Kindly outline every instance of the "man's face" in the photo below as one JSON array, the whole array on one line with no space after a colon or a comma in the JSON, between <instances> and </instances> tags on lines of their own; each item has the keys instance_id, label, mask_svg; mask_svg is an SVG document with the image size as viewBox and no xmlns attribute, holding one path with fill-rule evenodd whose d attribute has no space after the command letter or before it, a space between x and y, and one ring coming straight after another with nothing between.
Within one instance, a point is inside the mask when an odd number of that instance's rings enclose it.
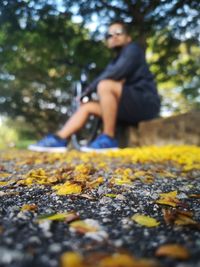
<instances>
[{"instance_id":1,"label":"man's face","mask_svg":"<svg viewBox=\"0 0 200 267\"><path fill-rule=\"evenodd\" d=\"M107 44L108 48L112 49L117 48L123 47L123 46L127 44L131 41L131 37L125 32L123 26L120 24L117 23L112 25L108 28L107 37Z\"/></svg>"}]
</instances>

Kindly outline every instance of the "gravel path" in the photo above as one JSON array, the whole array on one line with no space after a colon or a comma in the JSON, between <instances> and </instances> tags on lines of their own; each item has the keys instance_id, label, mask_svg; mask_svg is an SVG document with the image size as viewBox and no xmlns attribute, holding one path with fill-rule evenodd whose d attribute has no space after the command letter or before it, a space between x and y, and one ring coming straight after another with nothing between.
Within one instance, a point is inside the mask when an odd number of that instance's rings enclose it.
<instances>
[{"instance_id":1,"label":"gravel path","mask_svg":"<svg viewBox=\"0 0 200 267\"><path fill-rule=\"evenodd\" d=\"M13 150L0 152L0 267L57 267L83 267L87 266L116 267L147 267L152 266L175 267L196 267L200 266L200 174L200 148L188 147L169 147L165 148L130 149L112 154L86 154L73 151L63 154L47 154ZM165 245L173 245L169 251L164 247L164 252L160 249ZM57 217L47 217L56 213ZM162 193L170 193L163 197Z\"/></svg>"}]
</instances>

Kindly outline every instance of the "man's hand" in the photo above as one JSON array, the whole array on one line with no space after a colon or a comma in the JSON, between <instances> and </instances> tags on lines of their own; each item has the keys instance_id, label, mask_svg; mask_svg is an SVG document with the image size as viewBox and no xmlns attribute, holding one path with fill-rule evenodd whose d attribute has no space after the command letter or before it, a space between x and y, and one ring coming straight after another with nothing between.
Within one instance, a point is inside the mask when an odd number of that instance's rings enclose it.
<instances>
[{"instance_id":1,"label":"man's hand","mask_svg":"<svg viewBox=\"0 0 200 267\"><path fill-rule=\"evenodd\" d=\"M89 101L89 96L91 93L89 88L86 88L82 93L80 97L80 101L84 103L88 102ZM83 98L84 100L87 96L88 100L88 101L84 102L86 101L83 102Z\"/></svg>"}]
</instances>

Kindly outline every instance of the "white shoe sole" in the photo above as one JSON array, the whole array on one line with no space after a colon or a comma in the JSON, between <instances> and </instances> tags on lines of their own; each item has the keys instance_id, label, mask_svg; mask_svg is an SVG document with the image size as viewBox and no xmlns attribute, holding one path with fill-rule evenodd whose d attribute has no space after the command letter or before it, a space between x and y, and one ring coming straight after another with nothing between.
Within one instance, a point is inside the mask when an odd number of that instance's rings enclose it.
<instances>
[{"instance_id":1,"label":"white shoe sole","mask_svg":"<svg viewBox=\"0 0 200 267\"><path fill-rule=\"evenodd\" d=\"M63 153L67 151L67 148L65 147L42 147L33 145L29 145L28 148L28 150L39 152L47 152L52 153L50 152L54 153L53 152L57 153L55 152L59 153Z\"/></svg>"},{"instance_id":2,"label":"white shoe sole","mask_svg":"<svg viewBox=\"0 0 200 267\"><path fill-rule=\"evenodd\" d=\"M116 151L120 148L109 148L101 149L97 149L86 147L81 147L80 150L82 152L92 152L103 153L111 151Z\"/></svg>"}]
</instances>

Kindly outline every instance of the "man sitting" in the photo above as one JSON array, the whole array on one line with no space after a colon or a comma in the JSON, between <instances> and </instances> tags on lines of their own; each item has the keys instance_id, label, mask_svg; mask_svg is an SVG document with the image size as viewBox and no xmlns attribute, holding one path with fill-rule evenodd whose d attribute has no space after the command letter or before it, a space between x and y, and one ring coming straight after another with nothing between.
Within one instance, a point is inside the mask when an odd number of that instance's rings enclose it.
<instances>
[{"instance_id":1,"label":"man sitting","mask_svg":"<svg viewBox=\"0 0 200 267\"><path fill-rule=\"evenodd\" d=\"M160 106L160 102L153 76L149 70L143 49L135 42L133 42L127 28L126 23L121 22L113 22L109 27L106 36L107 47L113 50L115 56L111 62L107 65L105 69L86 89L83 96L89 94L95 90L98 95L99 101L90 101L86 103L82 103L79 108L56 134L50 134L35 144L29 146L29 150L40 151L55 151L59 152L66 151L70 136L82 128L91 114L102 118L103 126L103 132L92 142L86 147L81 148L84 152L94 150L99 151L118 148L118 142L115 138L115 129L117 120L131 124L135 124L141 121L151 119L155 117L159 114Z\"/></svg>"}]
</instances>

